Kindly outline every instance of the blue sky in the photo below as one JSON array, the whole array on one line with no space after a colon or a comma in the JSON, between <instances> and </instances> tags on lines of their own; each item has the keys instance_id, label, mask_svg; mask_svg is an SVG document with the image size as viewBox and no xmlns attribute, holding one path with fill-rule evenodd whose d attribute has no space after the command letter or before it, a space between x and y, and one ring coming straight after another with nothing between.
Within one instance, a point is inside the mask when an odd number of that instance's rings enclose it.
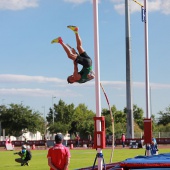
<instances>
[{"instance_id":1,"label":"blue sky","mask_svg":"<svg viewBox=\"0 0 170 170\"><path fill-rule=\"evenodd\" d=\"M8 0L8 1L0 0L0 19L1 23L0 32L0 57L1 61L0 74L0 103L6 105L11 103L22 104L30 107L43 113L47 113L49 108L60 99L64 100L67 104L74 103L76 107L80 103L85 103L90 110L96 111L95 94L95 80L82 85L78 84L71 85L66 83L66 79L73 71L73 66L72 61L68 59L64 51L60 45L50 43L52 39L61 36L65 42L70 44L71 46L76 47L75 37L72 31L67 29L67 25L77 25L83 42L83 47L92 59L95 67L94 58L93 11L93 1L88 0ZM126 105L126 69L125 46L125 25L124 0L100 0L98 5L99 15L99 42L100 72L100 79L107 93L111 105L116 105L118 110L122 110ZM169 77L170 69L169 65L170 61L170 52L169 48L170 40L170 2L166 0L148 0L149 12L149 69L151 96L151 112L156 115L158 112L163 110L170 105L170 79ZM129 0L131 13L131 37L132 59L133 103L136 104L145 111L145 74L144 23L141 22L140 6L131 0ZM104 96L101 90L101 108L108 108ZM138 1L143 4L142 0Z\"/></svg>"}]
</instances>

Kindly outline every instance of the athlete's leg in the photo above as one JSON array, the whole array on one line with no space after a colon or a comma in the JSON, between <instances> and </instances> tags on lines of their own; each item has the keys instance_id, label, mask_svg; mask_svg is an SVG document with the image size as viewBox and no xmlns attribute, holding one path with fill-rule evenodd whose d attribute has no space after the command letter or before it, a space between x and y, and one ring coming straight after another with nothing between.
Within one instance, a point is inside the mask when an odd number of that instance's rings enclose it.
<instances>
[{"instance_id":1,"label":"athlete's leg","mask_svg":"<svg viewBox=\"0 0 170 170\"><path fill-rule=\"evenodd\" d=\"M18 163L23 163L23 160L21 158L17 158L14 160Z\"/></svg>"},{"instance_id":2,"label":"athlete's leg","mask_svg":"<svg viewBox=\"0 0 170 170\"><path fill-rule=\"evenodd\" d=\"M72 50L70 50L70 47L66 45L63 41L61 37L59 37L57 38L51 41L53 42L50 43L60 43L65 51L68 57L69 58L74 61L77 57L77 55L75 52L74 54Z\"/></svg>"},{"instance_id":3,"label":"athlete's leg","mask_svg":"<svg viewBox=\"0 0 170 170\"><path fill-rule=\"evenodd\" d=\"M61 44L63 48L67 54L68 58L69 58L74 61L77 57L77 54L73 54L69 47L64 43L61 43Z\"/></svg>"},{"instance_id":4,"label":"athlete's leg","mask_svg":"<svg viewBox=\"0 0 170 170\"><path fill-rule=\"evenodd\" d=\"M75 33L77 45L77 49L80 55L81 54L85 51L84 50L82 46L82 41L80 37L79 33Z\"/></svg>"},{"instance_id":5,"label":"athlete's leg","mask_svg":"<svg viewBox=\"0 0 170 170\"><path fill-rule=\"evenodd\" d=\"M25 165L25 161L21 158L17 158L14 160L18 163L21 163L21 166L24 166Z\"/></svg>"},{"instance_id":6,"label":"athlete's leg","mask_svg":"<svg viewBox=\"0 0 170 170\"><path fill-rule=\"evenodd\" d=\"M78 27L74 26L66 26L73 31L75 33L77 45L77 49L80 55L81 54L85 51L84 50L82 46L82 41L80 36L78 32Z\"/></svg>"}]
</instances>

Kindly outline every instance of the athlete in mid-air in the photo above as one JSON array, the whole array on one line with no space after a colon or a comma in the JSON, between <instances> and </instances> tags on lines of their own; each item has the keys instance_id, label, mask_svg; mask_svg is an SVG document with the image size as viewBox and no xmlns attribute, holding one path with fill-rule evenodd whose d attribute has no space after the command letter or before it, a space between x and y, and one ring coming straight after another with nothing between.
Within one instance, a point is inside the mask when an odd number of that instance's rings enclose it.
<instances>
[{"instance_id":1,"label":"athlete in mid-air","mask_svg":"<svg viewBox=\"0 0 170 170\"><path fill-rule=\"evenodd\" d=\"M90 57L89 57L85 51L82 46L82 42L79 34L78 31L79 30L78 27L74 26L68 26L66 27L70 29L75 33L77 45L78 54L76 51L76 50L67 44L64 43L61 37L59 37L51 41L53 42L50 43L60 43L67 54L68 58L71 58L69 59L73 60L74 66L74 71L72 75L68 76L67 80L69 84L70 83L76 83L74 82L80 83L84 83L93 79L94 79L95 76L93 71L92 70L92 61ZM81 64L83 67L81 71L79 73L78 68L78 64Z\"/></svg>"}]
</instances>

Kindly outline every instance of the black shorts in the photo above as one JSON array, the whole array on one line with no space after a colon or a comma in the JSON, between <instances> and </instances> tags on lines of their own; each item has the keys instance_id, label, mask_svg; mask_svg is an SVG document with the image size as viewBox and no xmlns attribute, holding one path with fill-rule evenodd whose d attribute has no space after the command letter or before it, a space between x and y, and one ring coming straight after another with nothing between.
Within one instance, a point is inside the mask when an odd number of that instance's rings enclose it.
<instances>
[{"instance_id":1,"label":"black shorts","mask_svg":"<svg viewBox=\"0 0 170 170\"><path fill-rule=\"evenodd\" d=\"M78 55L75 61L79 64L80 64L85 67L89 67L92 66L92 61L90 57L88 56L86 52L81 53L83 54Z\"/></svg>"}]
</instances>

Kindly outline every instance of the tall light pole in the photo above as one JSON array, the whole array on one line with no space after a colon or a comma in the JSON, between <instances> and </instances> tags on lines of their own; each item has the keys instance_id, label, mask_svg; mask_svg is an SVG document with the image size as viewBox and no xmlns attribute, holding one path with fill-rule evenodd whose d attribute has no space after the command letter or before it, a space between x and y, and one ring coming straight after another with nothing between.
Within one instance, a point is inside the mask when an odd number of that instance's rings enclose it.
<instances>
[{"instance_id":1,"label":"tall light pole","mask_svg":"<svg viewBox=\"0 0 170 170\"><path fill-rule=\"evenodd\" d=\"M45 115L46 117L45 112L45 106L42 106L42 107L44 110L44 115L43 113L44 117L45 122L46 120L46 119Z\"/></svg>"},{"instance_id":2,"label":"tall light pole","mask_svg":"<svg viewBox=\"0 0 170 170\"><path fill-rule=\"evenodd\" d=\"M132 87L131 65L131 43L130 26L130 17L129 4L129 0L125 0L125 19L126 41L126 92L127 114L127 137L130 138L134 138L134 130L133 113L132 94Z\"/></svg>"},{"instance_id":3,"label":"tall light pole","mask_svg":"<svg viewBox=\"0 0 170 170\"><path fill-rule=\"evenodd\" d=\"M53 99L57 97L53 96L52 97L52 106L53 118L53 125L54 123L54 105L53 107L54 103L53 105Z\"/></svg>"}]
</instances>

